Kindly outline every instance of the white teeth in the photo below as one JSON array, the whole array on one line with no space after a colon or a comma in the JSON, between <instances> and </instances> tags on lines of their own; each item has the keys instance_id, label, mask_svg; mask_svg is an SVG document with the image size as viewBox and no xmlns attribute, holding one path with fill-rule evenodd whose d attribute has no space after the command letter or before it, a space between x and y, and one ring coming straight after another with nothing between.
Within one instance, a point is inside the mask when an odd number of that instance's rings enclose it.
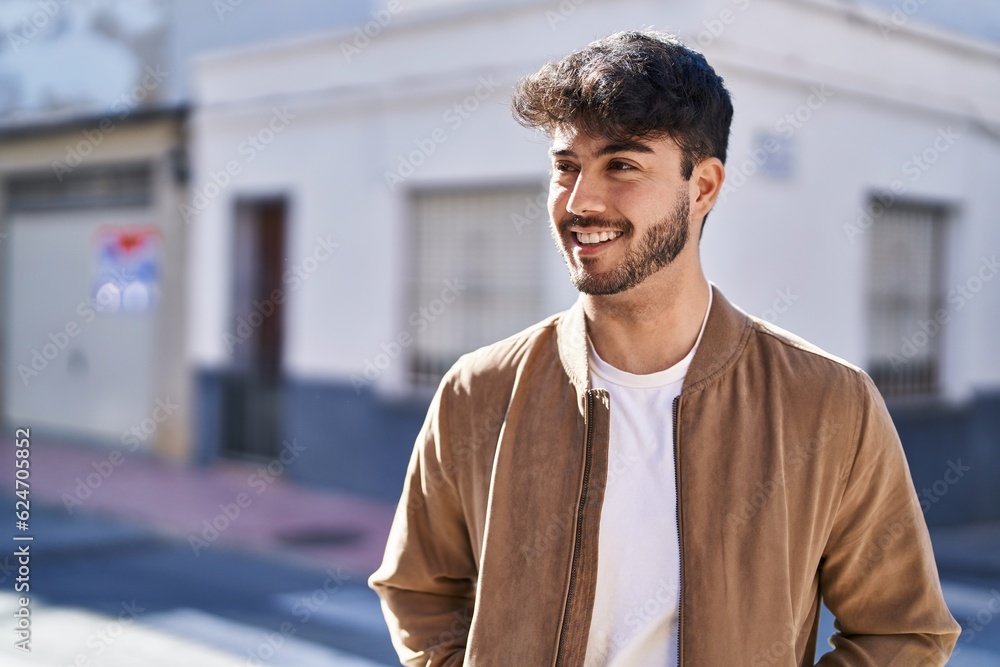
<instances>
[{"instance_id":1,"label":"white teeth","mask_svg":"<svg viewBox=\"0 0 1000 667\"><path fill-rule=\"evenodd\" d=\"M577 238L581 244L594 244L614 239L621 235L621 232L605 232L593 233L588 233L576 232Z\"/></svg>"}]
</instances>

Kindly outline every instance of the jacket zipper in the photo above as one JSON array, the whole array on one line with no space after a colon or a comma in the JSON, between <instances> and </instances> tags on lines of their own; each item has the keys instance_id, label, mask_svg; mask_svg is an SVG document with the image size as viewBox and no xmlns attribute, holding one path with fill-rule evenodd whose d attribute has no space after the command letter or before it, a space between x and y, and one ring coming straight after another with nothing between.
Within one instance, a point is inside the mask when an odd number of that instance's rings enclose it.
<instances>
[{"instance_id":1,"label":"jacket zipper","mask_svg":"<svg viewBox=\"0 0 1000 667\"><path fill-rule=\"evenodd\" d=\"M678 604L677 663L678 667L682 666L681 658L682 654L681 644L682 634L682 599L683 577L683 553L681 536L680 513L681 496L680 491L680 476L678 430L678 408L680 396L676 396L673 401L673 436L675 471L676 505L675 503L678 540L679 577L678 584Z\"/></svg>"},{"instance_id":2,"label":"jacket zipper","mask_svg":"<svg viewBox=\"0 0 1000 667\"><path fill-rule=\"evenodd\" d=\"M574 550L571 562L571 570L557 652L556 667L561 666L563 658L564 641L569 619L569 611L574 590L577 566L582 540L582 534L581 530L588 485L591 463L592 441L592 429L594 406L593 390L588 389L586 394L587 398L587 410L585 462L582 487L579 501Z\"/></svg>"}]
</instances>

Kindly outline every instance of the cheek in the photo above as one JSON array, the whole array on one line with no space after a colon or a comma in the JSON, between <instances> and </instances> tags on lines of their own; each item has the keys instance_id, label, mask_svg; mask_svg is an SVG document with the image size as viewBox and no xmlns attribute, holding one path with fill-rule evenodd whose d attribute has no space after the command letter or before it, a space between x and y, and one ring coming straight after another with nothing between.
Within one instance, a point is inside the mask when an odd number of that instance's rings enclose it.
<instances>
[{"instance_id":1,"label":"cheek","mask_svg":"<svg viewBox=\"0 0 1000 667\"><path fill-rule=\"evenodd\" d=\"M547 202L547 206L550 217L552 221L560 220L565 213L565 206L568 196L567 190L558 184L550 184Z\"/></svg>"},{"instance_id":2,"label":"cheek","mask_svg":"<svg viewBox=\"0 0 1000 667\"><path fill-rule=\"evenodd\" d=\"M674 210L679 197L688 197L687 189L661 188L656 189L637 187L620 189L615 200L618 209L622 215L631 219L642 220L659 220Z\"/></svg>"}]
</instances>

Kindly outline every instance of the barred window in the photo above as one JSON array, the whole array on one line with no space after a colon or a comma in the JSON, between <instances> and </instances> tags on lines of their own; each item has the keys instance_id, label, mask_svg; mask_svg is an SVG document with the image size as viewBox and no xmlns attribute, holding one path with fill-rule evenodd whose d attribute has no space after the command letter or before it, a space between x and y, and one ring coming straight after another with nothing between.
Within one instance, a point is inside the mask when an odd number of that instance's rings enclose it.
<instances>
[{"instance_id":1,"label":"barred window","mask_svg":"<svg viewBox=\"0 0 1000 667\"><path fill-rule=\"evenodd\" d=\"M882 394L888 398L926 397L936 395L940 390L942 335L947 314L944 310L943 273L945 208L939 206L896 202L875 219L868 233L870 242L868 298L869 354L869 372Z\"/></svg>"},{"instance_id":2,"label":"barred window","mask_svg":"<svg viewBox=\"0 0 1000 667\"><path fill-rule=\"evenodd\" d=\"M544 317L541 290L544 252L552 252L544 193L537 187L508 187L504 188L428 190L415 192L412 199L414 260L411 272L411 295L406 325L414 340L410 362L410 380L413 385L434 387L460 355L515 333Z\"/></svg>"},{"instance_id":3,"label":"barred window","mask_svg":"<svg viewBox=\"0 0 1000 667\"><path fill-rule=\"evenodd\" d=\"M152 204L153 194L153 170L150 162L141 162L86 166L59 173L52 170L11 175L5 181L5 195L7 209L12 212L68 210L87 208L128 207L145 207Z\"/></svg>"}]
</instances>

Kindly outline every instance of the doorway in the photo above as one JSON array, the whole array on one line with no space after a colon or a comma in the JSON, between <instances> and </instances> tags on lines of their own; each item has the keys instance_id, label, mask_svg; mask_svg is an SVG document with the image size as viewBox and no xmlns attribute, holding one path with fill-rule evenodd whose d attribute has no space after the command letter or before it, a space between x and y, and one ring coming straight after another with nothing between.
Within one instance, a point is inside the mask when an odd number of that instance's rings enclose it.
<instances>
[{"instance_id":1,"label":"doorway","mask_svg":"<svg viewBox=\"0 0 1000 667\"><path fill-rule=\"evenodd\" d=\"M284 335L284 292L282 284L287 218L287 202L283 197L238 201L235 213L232 307L226 339L231 353L232 365L225 384L223 403L222 455L235 458L270 459L279 453L282 416L282 355Z\"/></svg>"}]
</instances>

